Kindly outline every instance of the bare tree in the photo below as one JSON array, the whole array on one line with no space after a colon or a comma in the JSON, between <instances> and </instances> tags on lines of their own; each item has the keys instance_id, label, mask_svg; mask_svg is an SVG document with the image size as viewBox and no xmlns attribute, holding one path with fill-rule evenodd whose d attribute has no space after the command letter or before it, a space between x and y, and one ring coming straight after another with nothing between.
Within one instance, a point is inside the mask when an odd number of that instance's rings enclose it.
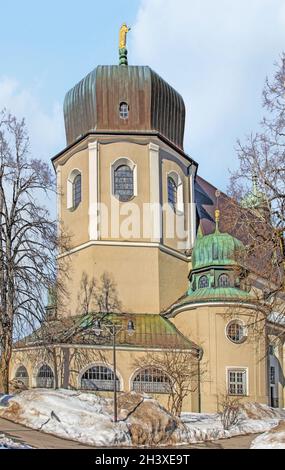
<instances>
[{"instance_id":1,"label":"bare tree","mask_svg":"<svg viewBox=\"0 0 285 470\"><path fill-rule=\"evenodd\" d=\"M192 352L187 350L183 350L179 348L174 348L159 352L149 352L134 362L134 365L142 369L151 369L158 372L157 373L162 374L169 379L166 384L169 395L167 409L176 416L180 416L184 400L189 394L198 390L199 394L200 384L201 380L205 371L200 369L199 358L197 354L199 351Z\"/></svg>"},{"instance_id":2,"label":"bare tree","mask_svg":"<svg viewBox=\"0 0 285 470\"><path fill-rule=\"evenodd\" d=\"M232 396L228 394L225 394L220 397L218 402L218 406L221 422L223 426L224 430L228 430L232 427L239 423L241 416L241 397Z\"/></svg>"},{"instance_id":3,"label":"bare tree","mask_svg":"<svg viewBox=\"0 0 285 470\"><path fill-rule=\"evenodd\" d=\"M13 340L23 336L39 326L45 315L45 304L46 290L51 286L57 285L56 261L55 254L59 245L56 221L51 218L49 211L44 205L44 201L55 189L53 176L46 163L40 160L31 157L29 151L29 141L24 120L19 121L4 110L0 115L0 261L0 341L1 357L0 374L4 391L8 394L9 386L9 369L12 351Z\"/></svg>"},{"instance_id":4,"label":"bare tree","mask_svg":"<svg viewBox=\"0 0 285 470\"><path fill-rule=\"evenodd\" d=\"M227 210L222 212L229 229L244 242L243 264L251 274L247 278L248 286L252 293L256 293L256 301L260 311L264 313L263 320L260 316L260 321L269 320L284 324L285 308L284 298L285 292L285 279L284 275L285 261L285 246L284 242L285 232L285 54L283 53L280 60L276 65L275 73L272 80L266 79L263 95L263 103L265 114L260 126L260 131L247 137L243 144L239 139L237 149L239 161L239 168L231 174L229 193L233 198L227 202Z\"/></svg>"}]
</instances>

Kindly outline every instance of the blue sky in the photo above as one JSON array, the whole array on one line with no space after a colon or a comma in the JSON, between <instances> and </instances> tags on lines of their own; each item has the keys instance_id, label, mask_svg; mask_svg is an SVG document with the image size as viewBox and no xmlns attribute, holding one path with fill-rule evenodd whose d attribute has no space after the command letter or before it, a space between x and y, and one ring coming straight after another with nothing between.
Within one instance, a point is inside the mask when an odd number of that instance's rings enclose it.
<instances>
[{"instance_id":1,"label":"blue sky","mask_svg":"<svg viewBox=\"0 0 285 470\"><path fill-rule=\"evenodd\" d=\"M272 75L273 64L279 57L284 48L285 30L285 0L179 0L83 0L79 1L69 0L42 2L31 0L13 2L1 2L0 52L1 56L0 81L0 107L5 106L20 117L25 115L30 133L33 152L47 159L64 147L65 143L62 109L65 92L97 65L117 63L118 31L122 22L126 21L132 28L128 43L130 64L148 64L167 80L183 95L187 109L185 149L200 165L199 173L222 189L226 188L228 177L227 168L234 168L237 163L234 147L236 140L255 129L262 116L261 104L261 91L267 74Z\"/></svg>"}]
</instances>

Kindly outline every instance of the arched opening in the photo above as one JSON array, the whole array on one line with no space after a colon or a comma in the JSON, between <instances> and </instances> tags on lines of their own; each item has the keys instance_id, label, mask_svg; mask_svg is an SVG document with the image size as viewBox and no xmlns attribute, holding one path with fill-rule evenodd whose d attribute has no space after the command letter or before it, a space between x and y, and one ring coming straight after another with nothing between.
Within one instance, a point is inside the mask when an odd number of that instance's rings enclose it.
<instances>
[{"instance_id":1,"label":"arched opening","mask_svg":"<svg viewBox=\"0 0 285 470\"><path fill-rule=\"evenodd\" d=\"M205 288L209 286L209 281L207 276L204 275L199 278L198 287L201 288Z\"/></svg>"},{"instance_id":2,"label":"arched opening","mask_svg":"<svg viewBox=\"0 0 285 470\"><path fill-rule=\"evenodd\" d=\"M102 365L96 365L89 368L82 374L80 384L81 389L87 390L110 391L114 391L114 375L113 371L109 367ZM120 381L117 375L116 377L116 390L119 391L120 389Z\"/></svg>"},{"instance_id":3,"label":"arched opening","mask_svg":"<svg viewBox=\"0 0 285 470\"><path fill-rule=\"evenodd\" d=\"M159 369L155 368L146 368L138 371L135 375L132 381L132 390L139 392L160 393L169 393L170 391L171 383L170 379L164 372Z\"/></svg>"},{"instance_id":4,"label":"arched opening","mask_svg":"<svg viewBox=\"0 0 285 470\"><path fill-rule=\"evenodd\" d=\"M36 381L36 386L39 388L53 388L54 386L54 374L50 366L46 364L43 364L39 369L37 374Z\"/></svg>"},{"instance_id":5,"label":"arched opening","mask_svg":"<svg viewBox=\"0 0 285 470\"><path fill-rule=\"evenodd\" d=\"M16 370L15 378L18 379L27 387L29 386L29 376L26 367L22 365L23 366L18 367L17 372Z\"/></svg>"},{"instance_id":6,"label":"arched opening","mask_svg":"<svg viewBox=\"0 0 285 470\"><path fill-rule=\"evenodd\" d=\"M80 171L76 169L74 169L70 174L68 179L67 182L67 208L71 210L72 210L76 209L79 205L82 199L82 176Z\"/></svg>"},{"instance_id":7,"label":"arched opening","mask_svg":"<svg viewBox=\"0 0 285 470\"><path fill-rule=\"evenodd\" d=\"M177 204L177 186L174 180L170 175L168 178L168 202L173 209L174 210L176 210Z\"/></svg>"},{"instance_id":8,"label":"arched opening","mask_svg":"<svg viewBox=\"0 0 285 470\"><path fill-rule=\"evenodd\" d=\"M73 208L76 208L79 204L81 201L81 174L79 174L74 178L73 185Z\"/></svg>"},{"instance_id":9,"label":"arched opening","mask_svg":"<svg viewBox=\"0 0 285 470\"><path fill-rule=\"evenodd\" d=\"M114 169L114 176L113 174L114 185L113 192L116 198L123 202L128 201L133 198L134 194L134 175L133 170L128 164L123 164Z\"/></svg>"},{"instance_id":10,"label":"arched opening","mask_svg":"<svg viewBox=\"0 0 285 470\"><path fill-rule=\"evenodd\" d=\"M168 201L169 205L173 208L173 210L178 212L179 214L183 214L184 212L183 186L183 184L181 178L178 173L177 173L173 171L167 176Z\"/></svg>"},{"instance_id":11,"label":"arched opening","mask_svg":"<svg viewBox=\"0 0 285 470\"><path fill-rule=\"evenodd\" d=\"M218 279L218 286L221 287L228 287L230 284L230 280L228 275L226 274L221 274Z\"/></svg>"}]
</instances>

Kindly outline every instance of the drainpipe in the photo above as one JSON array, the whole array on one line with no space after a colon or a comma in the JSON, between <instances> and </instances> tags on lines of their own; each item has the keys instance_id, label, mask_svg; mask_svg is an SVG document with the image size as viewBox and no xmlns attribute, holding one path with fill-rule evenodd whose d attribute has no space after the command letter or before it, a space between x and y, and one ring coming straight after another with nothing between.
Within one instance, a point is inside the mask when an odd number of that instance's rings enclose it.
<instances>
[{"instance_id":1,"label":"drainpipe","mask_svg":"<svg viewBox=\"0 0 285 470\"><path fill-rule=\"evenodd\" d=\"M201 368L200 366L201 360L203 356L203 351L202 349L198 349L197 352L197 356L198 362L197 367L198 367L197 371L198 381L198 412L201 413Z\"/></svg>"}]
</instances>

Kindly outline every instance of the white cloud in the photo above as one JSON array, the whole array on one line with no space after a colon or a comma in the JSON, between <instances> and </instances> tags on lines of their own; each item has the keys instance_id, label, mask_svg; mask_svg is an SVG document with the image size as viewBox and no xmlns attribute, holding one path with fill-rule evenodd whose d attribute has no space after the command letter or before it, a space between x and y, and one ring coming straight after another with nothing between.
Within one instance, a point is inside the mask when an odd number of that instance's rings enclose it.
<instances>
[{"instance_id":1,"label":"white cloud","mask_svg":"<svg viewBox=\"0 0 285 470\"><path fill-rule=\"evenodd\" d=\"M45 109L39 96L39 92L37 86L28 89L22 86L16 79L8 77L2 77L0 80L0 109L6 108L19 119L25 118L30 138L32 152L35 157L39 157L48 160L57 152L61 150L65 145L64 139L63 114L62 107L58 102L53 103L49 110Z\"/></svg>"},{"instance_id":2,"label":"white cloud","mask_svg":"<svg viewBox=\"0 0 285 470\"><path fill-rule=\"evenodd\" d=\"M236 139L255 128L261 118L261 93L266 75L272 72L273 66L284 46L285 11L284 0L190 0L142 0L138 15L130 36L131 48L130 61L150 65L183 95L187 109L185 144L185 150L200 163L200 174L213 182L225 188L227 176L225 169L233 166L236 161L234 149Z\"/></svg>"}]
</instances>

